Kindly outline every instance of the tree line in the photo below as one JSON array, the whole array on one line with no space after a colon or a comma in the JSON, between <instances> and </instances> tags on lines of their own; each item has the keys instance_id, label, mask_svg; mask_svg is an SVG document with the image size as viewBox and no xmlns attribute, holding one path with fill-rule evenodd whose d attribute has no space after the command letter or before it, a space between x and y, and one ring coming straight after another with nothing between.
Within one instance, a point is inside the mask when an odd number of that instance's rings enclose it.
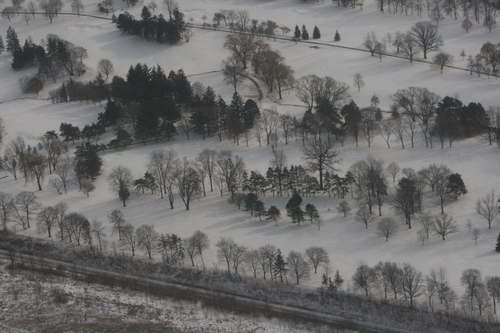
<instances>
[{"instance_id":1,"label":"tree line","mask_svg":"<svg viewBox=\"0 0 500 333\"><path fill-rule=\"evenodd\" d=\"M429 275L425 276L413 266L407 263L400 265L389 262L379 262L374 268L360 261L352 278L355 289L368 296L375 290L379 290L386 299L393 296L395 301L399 297L413 309L418 298L425 295L427 299L423 306L428 307L432 311L439 309L451 311L458 306L471 317L481 317L493 304L493 313L496 313L496 304L499 300L500 292L500 277L496 276L486 277L484 281L478 269L467 269L463 271L459 280L466 290L460 299L455 291L451 288L446 269L442 267L438 269L432 269Z\"/></svg>"},{"instance_id":2,"label":"tree line","mask_svg":"<svg viewBox=\"0 0 500 333\"><path fill-rule=\"evenodd\" d=\"M150 10L147 6L144 6L141 13L141 20L137 20L128 12L121 14L116 18L116 25L119 30L133 36L138 36L147 40L155 41L159 43L167 43L172 45L180 42L185 33L189 33L189 29L184 21L184 14L180 12L178 8L173 9L173 10L168 21L161 13L157 16L152 14Z\"/></svg>"}]
</instances>

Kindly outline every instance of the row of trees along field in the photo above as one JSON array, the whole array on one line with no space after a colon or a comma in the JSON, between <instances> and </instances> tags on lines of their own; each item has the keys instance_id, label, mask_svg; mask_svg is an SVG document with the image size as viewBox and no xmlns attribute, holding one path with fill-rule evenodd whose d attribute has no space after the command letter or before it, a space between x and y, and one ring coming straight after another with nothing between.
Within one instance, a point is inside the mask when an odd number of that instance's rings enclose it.
<instances>
[{"instance_id":1,"label":"row of trees along field","mask_svg":"<svg viewBox=\"0 0 500 333\"><path fill-rule=\"evenodd\" d=\"M382 57L387 51L388 47L393 46L395 54L400 54L408 58L412 62L415 57L422 52L425 60L429 52L435 52L439 51L432 59L431 66L439 69L443 74L443 70L453 64L455 57L447 52L440 51L444 43L442 36L438 31L438 27L428 22L424 21L416 23L409 31L403 33L398 31L393 36L390 32L383 38L379 38L373 31L365 36L363 46L370 52L372 56L378 55L382 62ZM474 71L479 77L482 74L489 76L492 75L498 75L498 55L500 52L500 43L497 44L489 42L485 42L476 55L469 54L467 61L467 67L472 75ZM463 49L460 55L464 60L467 55Z\"/></svg>"},{"instance_id":2,"label":"row of trees along field","mask_svg":"<svg viewBox=\"0 0 500 333\"><path fill-rule=\"evenodd\" d=\"M422 0L411 1L397 0L375 0L380 11L395 15L416 15L420 17L426 16L437 25L447 17L457 20L461 16L463 17L462 28L468 32L470 28L474 25L473 20L477 24L482 24L490 33L496 26L496 20L497 12L500 7L500 3L497 1L465 0L430 0L426 1ZM364 4L364 0L334 0L333 3L343 7L354 8L359 7L361 11ZM318 0L300 0L304 2L318 2Z\"/></svg>"},{"instance_id":3,"label":"row of trees along field","mask_svg":"<svg viewBox=\"0 0 500 333\"><path fill-rule=\"evenodd\" d=\"M169 198L170 207L174 209L174 200L177 193L188 211L191 200L217 187L221 195L229 194L231 202L240 207L244 203L245 209L260 219L265 216L277 223L280 216L280 210L274 206L267 209L258 197L271 191L273 196L293 195L287 207L287 214L295 224L304 220L304 213L301 207L301 195L310 197L322 192L343 200L350 193L358 199L359 208L355 217L367 227L373 219L374 207L378 207L378 215L382 217L382 208L387 202L399 217L403 218L411 230L413 215L419 211L426 217L425 205L438 205L443 213L445 204L468 192L460 174L452 173L447 166L433 164L416 172L411 168L402 169L394 162L384 167L384 161L371 157L354 163L343 177L338 175L336 167L340 160L336 151L325 142L312 142L302 148L303 159L306 163L305 167L299 165L287 167L287 158L283 151L276 148L265 176L257 171L247 172L242 158L228 150L217 151L205 149L193 160L185 158L179 159L173 149L154 150L149 154L146 174L135 181L128 167L118 166L107 175L111 192L115 193L125 205L135 187L135 192L165 195ZM20 136L9 143L2 159L2 169L17 180L19 171L27 181L36 181L40 191L48 167L57 177L48 182L60 193L66 192L73 184L69 171L74 170L80 190L88 196L96 187L91 183L100 175L102 163L97 146L88 143L77 147L74 160L67 153L67 145L53 132L46 132L37 148L28 147ZM477 211L488 223L488 228L496 218L496 196L493 192L477 202ZM305 212L311 222L316 222L320 227L320 217L314 205L308 204ZM346 216L352 208L345 200L338 205L338 211ZM388 179L392 178L394 184L399 173L403 176L392 191ZM428 238L432 218L423 218ZM455 231L453 218L446 219L450 232ZM38 151L47 151L43 155Z\"/></svg>"},{"instance_id":4,"label":"row of trees along field","mask_svg":"<svg viewBox=\"0 0 500 333\"><path fill-rule=\"evenodd\" d=\"M411 264L399 264L391 262L380 262L372 268L362 261L357 266L352 278L353 291L357 291L366 296L373 296L393 300L398 303L406 304L411 308L418 306L425 308L429 307L432 311L443 310L450 312L460 310L472 317L480 317L491 311L496 315L496 304L500 296L500 277L490 275L483 280L480 270L474 269L463 270L460 280L466 291L460 298L451 287L445 267L433 268L426 277ZM331 277L332 268L328 253L324 248L316 246L307 248L304 253L292 251L285 257L279 249L269 243L254 250L238 244L230 237L220 237L216 243L218 263L227 268L227 274L242 274L287 284L289 278L296 284L309 279L312 269L316 275L318 268L323 268L321 293L334 293L341 290L344 280L338 271ZM134 257L137 250L143 250L149 259L157 252L166 264L175 265L183 265L187 259L193 267L197 258L205 270L203 255L210 247L210 240L204 232L196 231L189 237L183 239L175 234L159 234L152 225L142 225L137 228L127 221L122 211L116 209L106 217L112 226L113 233L118 235L118 241L111 244L112 251L117 255L120 250L128 250ZM39 212L31 210L27 216L36 214L37 232L46 233L51 237L51 229L61 241L74 242L80 245L86 244L97 247L99 251L106 252L110 247L103 222L97 219L90 222L80 213L68 213L66 204L60 203L54 206L38 208ZM19 198L26 196L24 192L18 195ZM420 301L424 295L426 300Z\"/></svg>"},{"instance_id":5,"label":"row of trees along field","mask_svg":"<svg viewBox=\"0 0 500 333\"><path fill-rule=\"evenodd\" d=\"M135 143L174 137L178 127L189 139L191 131L200 134L204 138L217 135L220 141L226 136L238 144L242 136L248 145L250 139L254 139L260 144L275 146L283 139L286 145L292 138L302 141L304 146L311 138L315 140L326 139L333 145L333 139L343 145L350 136L358 146L360 140L365 140L370 147L376 137L381 137L390 149L393 138L397 139L403 149L408 142L413 147L420 131L427 147L432 148L436 138L443 149L445 143L450 146L458 139L481 136L491 144L500 141L500 112L496 106L486 109L479 103L472 102L465 106L458 98L449 97L441 98L426 88L414 87L399 90L391 96L393 103L390 117L383 119L384 112L378 107L379 99L374 94L369 107L359 108L354 101L343 104L350 96L348 86L329 77L321 78L315 75L303 76L298 82L298 96L309 108L301 119L269 109L260 110L256 102L250 99L244 102L236 92L229 105L209 87L205 88L199 83L191 85L182 70L170 73L167 78L161 68L148 69L146 65L138 65L128 71L127 80L115 76L110 84L101 79L104 89L102 95L110 96L103 113L99 114L99 124L93 124L95 131L86 131L84 140L98 140L104 128L113 126L117 138L110 147L126 146L133 142L133 136L126 129L128 125L134 131ZM84 100L89 97L83 84L70 80L54 92L54 101ZM70 141L81 139L83 133L77 128ZM155 85L156 82L163 82L162 86Z\"/></svg>"},{"instance_id":6,"label":"row of trees along field","mask_svg":"<svg viewBox=\"0 0 500 333\"><path fill-rule=\"evenodd\" d=\"M328 253L324 248L315 246L306 249L304 254L292 250L286 258L275 246L269 244L256 249L250 249L237 244L231 237L221 237L215 245L219 263L227 267L227 274L238 273L251 274L254 278L261 277L287 284L290 277L297 285L303 280L307 280L312 269L317 273L318 268L324 267L325 272L322 279L322 291L333 292L340 290L344 281L337 270L333 280L329 275L332 270ZM370 268L366 263L360 262L357 267L352 279L354 289L366 295L377 294L386 299L393 295L395 301L399 297L411 307L415 306L416 300L425 294L427 298L426 304L433 310L439 308L449 311L457 306L458 296L450 286L445 268L433 269L426 278L410 264L399 265L391 262L381 262ZM130 251L133 257L138 249L143 250L151 260L153 253L159 253L165 263L173 265L183 265L187 256L194 267L196 257L200 259L204 269L203 253L210 248L210 240L204 232L197 231L190 237L183 239L175 234L160 234L150 225L142 225L137 228L127 221L122 211L115 210L107 217L114 233L118 235L118 244L114 242L110 246L115 253L120 249ZM74 242L80 245L86 244L98 246L99 251L105 251L109 246L103 222L97 219L90 222L80 213L68 213L68 206L62 202L53 206L41 207L33 193L21 192L16 197L15 202L11 200L12 211L28 226L31 218L36 220L38 233L47 233L50 238L54 234L62 241ZM481 315L493 305L493 313L496 313L496 303L500 296L500 277L486 277L484 282L478 269L468 269L463 271L460 281L466 290L459 303L460 307L472 315ZM8 194L0 193L0 203L9 202ZM2 207L3 212L11 210Z\"/></svg>"}]
</instances>

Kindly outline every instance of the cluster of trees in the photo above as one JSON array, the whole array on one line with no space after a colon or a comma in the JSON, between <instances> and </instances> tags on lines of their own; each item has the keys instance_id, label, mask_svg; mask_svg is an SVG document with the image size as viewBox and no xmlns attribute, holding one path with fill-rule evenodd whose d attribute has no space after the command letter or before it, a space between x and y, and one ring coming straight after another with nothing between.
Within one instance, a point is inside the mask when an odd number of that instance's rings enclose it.
<instances>
[{"instance_id":1,"label":"cluster of trees","mask_svg":"<svg viewBox=\"0 0 500 333\"><path fill-rule=\"evenodd\" d=\"M58 35L49 34L45 40L42 40L41 45L37 45L30 40L26 40L24 46L21 47L16 31L9 26L7 33L6 43L7 45L6 50L13 54L12 69L21 69L27 66L37 65L39 68L37 74L31 77L27 76L20 79L19 83L20 87L24 93L37 93L43 89L45 79L51 79L55 80L61 77L78 75L79 76L84 73L86 67L82 60L88 58L87 50L68 41L61 39Z\"/></svg>"},{"instance_id":2,"label":"cluster of trees","mask_svg":"<svg viewBox=\"0 0 500 333\"><path fill-rule=\"evenodd\" d=\"M373 206L378 206L378 215L382 217L382 208L385 203L389 203L397 216L404 220L410 230L412 226L412 221L416 216L422 227L418 234L422 244L429 237L429 233L433 232L444 240L446 235L454 233L458 230L457 224L453 217L444 213L444 205L453 200L457 200L459 196L467 194L467 190L460 174L454 173L445 165L432 164L417 171L410 168L400 168L394 161L385 167L383 161L370 156L365 160L355 162L349 169L349 177L352 181L354 190L359 203L359 208L356 214L356 220L363 223L367 229L374 220ZM393 218L382 218L377 225L377 232L387 240L398 232L398 225ZM442 215L432 216L429 212L425 212L423 199L427 189L431 190L434 202L440 206ZM400 172L404 176L399 179L395 188L391 194L388 178L390 174L395 183L396 177ZM349 212L350 208L346 202L337 209L345 215Z\"/></svg>"},{"instance_id":3,"label":"cluster of trees","mask_svg":"<svg viewBox=\"0 0 500 333\"><path fill-rule=\"evenodd\" d=\"M1 226L3 230L7 230L7 226L9 222L13 222L21 226L25 230L31 227L31 223L42 206L36 199L37 199L36 195L32 192L26 191L22 191L14 197L8 193L0 192L0 212Z\"/></svg>"},{"instance_id":4,"label":"cluster of trees","mask_svg":"<svg viewBox=\"0 0 500 333\"><path fill-rule=\"evenodd\" d=\"M277 30L281 30L282 34L285 35L289 33L290 29L285 26L279 26L276 22L269 20L260 22L255 19L251 19L247 10L221 10L214 13L212 20L214 29L215 28L219 27L222 23L233 32L244 33L249 33L256 37L265 36L271 37L274 36ZM206 17L202 19L205 21Z\"/></svg>"},{"instance_id":5,"label":"cluster of trees","mask_svg":"<svg viewBox=\"0 0 500 333\"><path fill-rule=\"evenodd\" d=\"M431 310L442 309L448 311L454 309L459 304L466 313L482 316L485 310L493 304L493 313L496 313L496 304L499 300L500 292L500 276L486 277L484 282L478 269L468 269L463 271L460 280L466 290L460 300L455 291L451 288L447 273L445 268L432 269L426 277L413 266L407 263L400 265L390 262L380 262L372 268L365 263L360 261L352 278L355 289L359 290L367 296L376 290L380 291L385 299L394 296L394 300L400 299L413 308L416 304L416 300L423 295L427 296L426 304Z\"/></svg>"},{"instance_id":6,"label":"cluster of trees","mask_svg":"<svg viewBox=\"0 0 500 333\"><path fill-rule=\"evenodd\" d=\"M304 40L308 40L309 38L309 34L305 25L302 26L302 29L299 29L298 25L295 26L294 35L294 39L296 40L300 40L300 39ZM318 27L316 26L315 25L313 32L312 39L317 39L321 38L321 34Z\"/></svg>"},{"instance_id":7,"label":"cluster of trees","mask_svg":"<svg viewBox=\"0 0 500 333\"><path fill-rule=\"evenodd\" d=\"M378 39L374 32L367 34L362 45L370 51L371 55L377 54L381 57L384 52L385 52L387 43L392 44L395 48L397 53L403 54L409 58L411 63L416 55L422 51L425 60L429 52L436 51L444 44L442 36L438 31L438 27L427 21L417 22L407 33L396 32L394 38L389 34L387 38L382 40ZM445 65L449 65L454 61L450 54L449 58ZM437 56L432 60L435 61Z\"/></svg>"},{"instance_id":8,"label":"cluster of trees","mask_svg":"<svg viewBox=\"0 0 500 333\"><path fill-rule=\"evenodd\" d=\"M273 205L266 209L265 205L262 200L260 200L258 195L252 192L246 193L239 192L234 195L230 202L235 204L239 208L250 213L251 216L259 217L260 222L263 217L270 221L274 221L277 227L278 222L281 218L281 212L279 208ZM318 225L318 229L320 229L322 222L320 215L317 209L314 205L309 203L305 205L305 209L301 209L302 197L295 191L286 205L287 216L290 217L292 222L297 223L300 227L300 222L307 220Z\"/></svg>"},{"instance_id":9,"label":"cluster of trees","mask_svg":"<svg viewBox=\"0 0 500 333\"><path fill-rule=\"evenodd\" d=\"M469 55L468 60L468 66L471 76L473 72L476 72L479 77L482 73L487 75L488 77L491 75L498 75L500 68L499 69L500 59L500 43L495 44L490 42L486 42L481 48L479 53L475 56ZM465 51L461 54L465 56Z\"/></svg>"},{"instance_id":10,"label":"cluster of trees","mask_svg":"<svg viewBox=\"0 0 500 333\"><path fill-rule=\"evenodd\" d=\"M377 106L378 102L377 96L372 97L372 105L361 109L352 101L341 108L340 115L334 107L329 112L329 118L319 117L320 105L314 105L312 95L304 93L313 89L303 90L305 98L303 99L310 109L316 108L315 117L306 117L307 112L302 121L303 126L305 118L320 123L314 127L314 123L306 127L308 132L316 136L320 136L322 131L326 132L329 138L332 133L338 141L343 144L347 134L351 134L357 145L360 138L365 140L369 147L376 136L380 135L390 149L390 139L396 137L404 150L406 140L409 139L412 147L419 127L427 147L433 147L434 141L437 137L442 149L446 141L451 148L454 141L461 138L468 138L480 135L491 144L500 140L500 113L498 108L491 107L487 110L479 103L472 102L465 106L460 100L448 96L442 99L437 95L426 88L418 87L411 87L404 89L400 89L390 97L393 101L391 107L392 112L389 118L383 119L381 111ZM308 87L315 87L311 83Z\"/></svg>"},{"instance_id":11,"label":"cluster of trees","mask_svg":"<svg viewBox=\"0 0 500 333\"><path fill-rule=\"evenodd\" d=\"M498 5L493 2L474 0L459 1L455 0L413 1L406 1L376 0L379 5L380 11L384 12L386 10L390 13L396 14L398 13L407 15L416 13L420 18L425 10L429 19L437 24L446 17L452 17L456 21L461 14L464 19L462 22L462 28L468 32L473 25L472 20L478 24L482 23L485 28L490 32L496 25L496 18Z\"/></svg>"},{"instance_id":12,"label":"cluster of trees","mask_svg":"<svg viewBox=\"0 0 500 333\"><path fill-rule=\"evenodd\" d=\"M72 168L78 177L80 188L87 196L95 187L91 184L87 184L86 180L90 180L94 181L100 174L100 170L102 165L102 160L98 155L99 147L88 143L76 147L75 158L71 158L68 154L68 150L67 143L71 138L68 133L72 130L63 122L62 131L65 136L63 141L55 131L49 131L39 138L40 141L35 148L27 145L22 137L18 137L11 141L5 150L1 163L2 170L10 174L17 181L19 172L25 178L26 182L37 182L38 190L42 191L42 184L45 178L47 167L51 176L53 174L58 177L51 178L49 183L56 189L58 193L66 193L72 184L69 180L69 172Z\"/></svg>"},{"instance_id":13,"label":"cluster of trees","mask_svg":"<svg viewBox=\"0 0 500 333\"><path fill-rule=\"evenodd\" d=\"M175 44L179 43L186 33L190 35L189 29L184 21L184 14L180 12L177 7L173 9L168 20L161 14L157 16L152 14L150 10L147 6L144 6L141 13L141 20L136 20L131 14L127 12L120 14L116 20L116 24L118 29L123 32L133 36L138 36L147 40L155 41L159 43L164 43ZM188 41L189 37L185 39Z\"/></svg>"},{"instance_id":14,"label":"cluster of trees","mask_svg":"<svg viewBox=\"0 0 500 333\"><path fill-rule=\"evenodd\" d=\"M99 113L97 124L87 125L86 133L75 128L71 141L82 139L99 139L106 128L112 127L117 137L109 143L109 147L124 147L133 142L146 142L152 140L169 139L178 133L175 124L189 137L191 131L202 135L203 137L217 135L220 141L225 134L239 144L240 137L244 134L248 146L249 134L260 114L258 104L252 99L244 101L239 94L235 93L229 105L210 87L205 88L199 83L191 84L182 70L171 71L167 77L160 66L150 68L146 65L139 64L130 67L125 79L115 75L109 83L107 79L113 72L112 62L103 58L98 65L99 72L95 80L85 84L70 80L62 84L60 88L50 91L53 102L81 101L86 100L100 103L104 99L108 99L104 112ZM127 128L133 129L131 134Z\"/></svg>"},{"instance_id":15,"label":"cluster of trees","mask_svg":"<svg viewBox=\"0 0 500 333\"><path fill-rule=\"evenodd\" d=\"M266 280L268 276L271 281L278 281L283 284L288 284L288 277L292 278L295 283L299 285L301 281L306 280L310 277L310 272L313 268L316 274L318 267L328 267L330 263L329 255L323 247L310 247L306 249L304 254L291 250L286 258L277 247L270 244L264 245L257 249L248 249L247 247L239 245L230 237L221 237L216 244L219 263L226 265L228 274L238 274L238 270L244 269L247 270L256 278L260 275Z\"/></svg>"},{"instance_id":16,"label":"cluster of trees","mask_svg":"<svg viewBox=\"0 0 500 333\"><path fill-rule=\"evenodd\" d=\"M235 90L244 78L243 73L250 65L256 75L259 76L266 85L270 93L274 92L278 93L280 100L283 92L294 88L294 80L293 71L290 66L285 64L285 60L278 51L272 50L270 46L261 39L255 39L251 34L236 34L228 35L223 46L230 51L232 55L223 62L225 80L232 85Z\"/></svg>"},{"instance_id":17,"label":"cluster of trees","mask_svg":"<svg viewBox=\"0 0 500 333\"><path fill-rule=\"evenodd\" d=\"M53 20L61 11L64 6L63 0L40 0L36 1L36 2L32 0L27 3L25 9L23 5L27 0L12 0L12 6L5 7L2 11L2 17L7 18L10 23L10 19L16 15L18 16L22 14L23 18L28 26L30 20L34 19L38 9L42 10L47 18L48 18L51 24ZM72 0L72 7L73 11L78 10L78 13L84 10L81 0Z\"/></svg>"}]
</instances>

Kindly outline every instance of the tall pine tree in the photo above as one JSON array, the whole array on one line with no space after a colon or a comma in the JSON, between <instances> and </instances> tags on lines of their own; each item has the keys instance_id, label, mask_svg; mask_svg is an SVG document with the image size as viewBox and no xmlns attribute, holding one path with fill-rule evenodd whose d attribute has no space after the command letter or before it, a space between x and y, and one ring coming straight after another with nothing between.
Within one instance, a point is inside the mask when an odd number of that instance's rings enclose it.
<instances>
[{"instance_id":1,"label":"tall pine tree","mask_svg":"<svg viewBox=\"0 0 500 333\"><path fill-rule=\"evenodd\" d=\"M498 252L500 252L500 235L499 233L496 246L495 250Z\"/></svg>"},{"instance_id":2,"label":"tall pine tree","mask_svg":"<svg viewBox=\"0 0 500 333\"><path fill-rule=\"evenodd\" d=\"M5 47L2 36L0 34L0 55L5 49Z\"/></svg>"},{"instance_id":3,"label":"tall pine tree","mask_svg":"<svg viewBox=\"0 0 500 333\"><path fill-rule=\"evenodd\" d=\"M341 39L340 35L337 30L334 37L334 41L338 42L338 41L342 40Z\"/></svg>"},{"instance_id":4,"label":"tall pine tree","mask_svg":"<svg viewBox=\"0 0 500 333\"><path fill-rule=\"evenodd\" d=\"M294 38L296 39L300 39L301 37L301 32L298 26L299 25L296 25L294 33Z\"/></svg>"},{"instance_id":5,"label":"tall pine tree","mask_svg":"<svg viewBox=\"0 0 500 333\"><path fill-rule=\"evenodd\" d=\"M14 29L9 26L8 31L7 29L6 44L6 51L12 54L16 51L22 50L21 49L20 42L18 37L17 34Z\"/></svg>"},{"instance_id":6,"label":"tall pine tree","mask_svg":"<svg viewBox=\"0 0 500 333\"><path fill-rule=\"evenodd\" d=\"M302 37L301 35L302 40L307 40L309 39L309 35L305 25L303 25L302 28Z\"/></svg>"},{"instance_id":7,"label":"tall pine tree","mask_svg":"<svg viewBox=\"0 0 500 333\"><path fill-rule=\"evenodd\" d=\"M281 283L283 284L283 277L287 278L287 273L289 269L286 267L287 263L284 258L280 250L279 248L278 250L275 259L273 267L273 273L275 277L275 281L279 275Z\"/></svg>"},{"instance_id":8,"label":"tall pine tree","mask_svg":"<svg viewBox=\"0 0 500 333\"><path fill-rule=\"evenodd\" d=\"M319 39L321 36L319 29L317 26L315 26L313 32L313 39Z\"/></svg>"}]
</instances>

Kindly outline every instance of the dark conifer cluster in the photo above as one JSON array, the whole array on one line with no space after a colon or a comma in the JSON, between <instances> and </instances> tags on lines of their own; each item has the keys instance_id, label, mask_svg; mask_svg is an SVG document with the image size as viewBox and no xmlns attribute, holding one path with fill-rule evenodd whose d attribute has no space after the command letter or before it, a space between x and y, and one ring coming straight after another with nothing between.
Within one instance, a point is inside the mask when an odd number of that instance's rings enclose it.
<instances>
[{"instance_id":1,"label":"dark conifer cluster","mask_svg":"<svg viewBox=\"0 0 500 333\"><path fill-rule=\"evenodd\" d=\"M169 20L166 20L164 16L161 14L157 16L152 14L148 7L144 6L141 15L141 20L136 20L132 15L127 12L119 15L116 21L117 28L121 31L130 35L142 37L147 40L154 41L161 43L175 44L179 43L182 38L182 34L186 31L187 27L184 21L184 14L180 12L177 8L172 11L172 15Z\"/></svg>"}]
</instances>

